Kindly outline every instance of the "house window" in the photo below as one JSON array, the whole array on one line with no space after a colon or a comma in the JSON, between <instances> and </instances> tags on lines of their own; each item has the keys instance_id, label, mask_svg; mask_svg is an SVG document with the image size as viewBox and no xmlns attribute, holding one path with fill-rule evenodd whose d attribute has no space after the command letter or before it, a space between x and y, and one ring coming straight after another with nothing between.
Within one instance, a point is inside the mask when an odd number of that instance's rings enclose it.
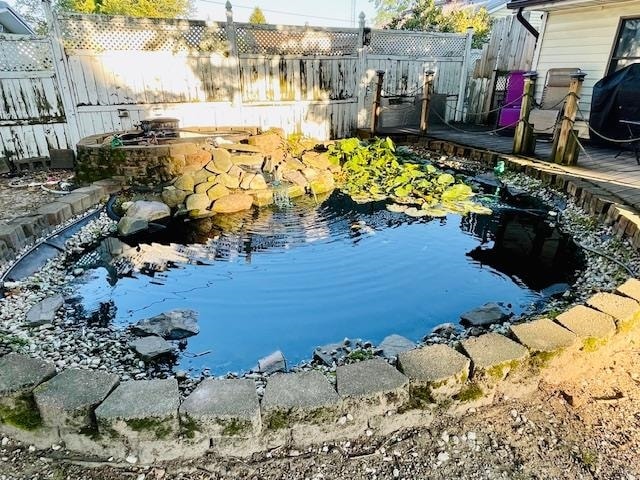
<instances>
[{"instance_id":1,"label":"house window","mask_svg":"<svg viewBox=\"0 0 640 480\"><path fill-rule=\"evenodd\" d=\"M634 63L640 63L640 18L623 19L622 21L609 67L608 73L610 74Z\"/></svg>"}]
</instances>

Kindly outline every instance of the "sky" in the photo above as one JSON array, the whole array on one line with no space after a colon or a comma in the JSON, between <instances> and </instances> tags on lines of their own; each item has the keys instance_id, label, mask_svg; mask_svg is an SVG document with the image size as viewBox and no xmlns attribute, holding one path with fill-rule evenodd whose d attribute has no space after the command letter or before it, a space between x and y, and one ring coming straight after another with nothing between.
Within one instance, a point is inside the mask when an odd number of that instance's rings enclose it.
<instances>
[{"instance_id":1,"label":"sky","mask_svg":"<svg viewBox=\"0 0 640 480\"><path fill-rule=\"evenodd\" d=\"M240 22L247 22L250 14L255 6L261 7L268 23L302 25L306 24L320 26L351 27L352 0L236 0L232 0L234 20ZM193 0L195 11L194 18L215 21L224 21L226 17L224 4L227 0ZM365 13L369 27L375 15L373 3L368 0L353 0L355 4L356 26L361 10ZM15 0L8 0L9 5L15 6Z\"/></svg>"}]
</instances>

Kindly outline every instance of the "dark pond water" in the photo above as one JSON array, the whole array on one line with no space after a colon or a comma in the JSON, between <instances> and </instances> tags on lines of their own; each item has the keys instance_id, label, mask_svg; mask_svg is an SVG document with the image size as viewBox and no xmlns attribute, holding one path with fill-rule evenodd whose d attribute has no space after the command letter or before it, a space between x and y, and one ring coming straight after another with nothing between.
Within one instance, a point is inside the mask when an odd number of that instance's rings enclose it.
<instances>
[{"instance_id":1,"label":"dark pond water","mask_svg":"<svg viewBox=\"0 0 640 480\"><path fill-rule=\"evenodd\" d=\"M337 192L319 206L307 202L284 208L271 208L189 224L146 240L163 243L195 244L188 255L199 262L175 265L166 271L123 277L101 267L92 270L78 288L87 311L95 310L100 303L112 302L117 309L114 321L123 326L171 309L190 308L199 312L200 335L189 338L186 353L178 359L180 369L209 367L214 374L251 369L260 358L280 348L291 365L310 357L314 347L352 337L378 342L393 332L418 341L440 322L458 322L460 314L488 302L510 303L516 315L542 299L539 290L558 282L571 282L580 263L575 245L541 217L502 205L490 216L449 216L443 219L416 219L387 211L382 203L358 205Z\"/></svg>"}]
</instances>

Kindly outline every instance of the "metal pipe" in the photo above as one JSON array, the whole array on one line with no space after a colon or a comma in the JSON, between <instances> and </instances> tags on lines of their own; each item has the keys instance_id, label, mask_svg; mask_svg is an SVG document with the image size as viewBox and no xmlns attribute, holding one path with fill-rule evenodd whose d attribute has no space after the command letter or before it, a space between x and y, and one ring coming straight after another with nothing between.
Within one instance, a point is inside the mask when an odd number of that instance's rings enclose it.
<instances>
[{"instance_id":1,"label":"metal pipe","mask_svg":"<svg viewBox=\"0 0 640 480\"><path fill-rule=\"evenodd\" d=\"M521 24L536 38L536 41L539 37L539 32L531 25L527 19L523 17L522 13L524 9L524 7L520 7L516 13L516 17Z\"/></svg>"}]
</instances>

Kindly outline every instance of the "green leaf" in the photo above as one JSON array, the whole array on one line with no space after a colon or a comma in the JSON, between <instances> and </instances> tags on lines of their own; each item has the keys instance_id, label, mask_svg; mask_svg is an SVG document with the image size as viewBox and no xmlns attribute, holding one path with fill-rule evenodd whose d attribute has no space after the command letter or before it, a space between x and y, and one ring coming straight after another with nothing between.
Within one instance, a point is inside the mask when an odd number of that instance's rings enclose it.
<instances>
[{"instance_id":1,"label":"green leaf","mask_svg":"<svg viewBox=\"0 0 640 480\"><path fill-rule=\"evenodd\" d=\"M450 185L454 183L455 182L455 178L451 174L447 173L444 173L439 175L437 179L437 183L441 185Z\"/></svg>"}]
</instances>

